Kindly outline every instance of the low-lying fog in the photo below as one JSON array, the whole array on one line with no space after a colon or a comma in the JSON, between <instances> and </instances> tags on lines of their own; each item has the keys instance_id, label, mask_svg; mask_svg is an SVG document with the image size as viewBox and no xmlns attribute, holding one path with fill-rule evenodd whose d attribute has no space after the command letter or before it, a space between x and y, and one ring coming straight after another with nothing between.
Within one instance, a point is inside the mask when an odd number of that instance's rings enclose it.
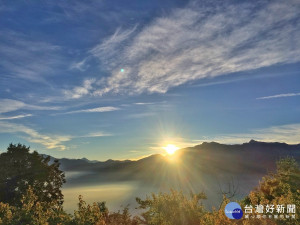
<instances>
[{"instance_id":1,"label":"low-lying fog","mask_svg":"<svg viewBox=\"0 0 300 225\"><path fill-rule=\"evenodd\" d=\"M84 200L89 203L105 201L110 211L118 211L129 204L130 210L135 215L135 208L138 206L135 200L136 197L144 198L152 193L167 192L172 188L178 190L182 190L188 194L191 190L195 193L204 191L207 196L207 200L202 201L209 211L214 206L218 207L222 199L222 191L228 192L229 190L233 191L234 188L236 192L235 198L239 199L243 197L254 187L258 184L258 180L253 177L240 177L235 179L229 176L212 177L208 175L204 176L197 180L183 184L170 184L164 183L163 185L157 184L152 184L135 181L112 182L108 183L103 182L97 182L96 173L95 176L95 181L88 182L88 184L80 183L78 178L94 175L93 173L73 172L67 172L66 174L67 184L63 187L64 200L64 207L70 214L77 208L78 200L78 196L82 195ZM77 183L68 184L68 180L72 180L76 178Z\"/></svg>"}]
</instances>

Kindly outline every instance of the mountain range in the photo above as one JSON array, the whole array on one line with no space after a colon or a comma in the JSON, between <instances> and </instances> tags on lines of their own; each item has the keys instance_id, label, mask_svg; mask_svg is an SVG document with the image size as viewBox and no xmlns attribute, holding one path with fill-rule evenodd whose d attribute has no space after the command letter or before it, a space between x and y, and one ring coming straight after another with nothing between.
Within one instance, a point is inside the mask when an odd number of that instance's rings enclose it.
<instances>
[{"instance_id":1,"label":"mountain range","mask_svg":"<svg viewBox=\"0 0 300 225\"><path fill-rule=\"evenodd\" d=\"M215 142L203 142L202 144L178 150L173 156L164 156L159 154L153 155L137 160L109 160L102 162L94 160L92 161L85 158L79 159L69 159L65 158L59 159L61 165L61 169L68 174L77 174L77 176L67 176L67 185L79 185L83 183L105 182L135 180L145 182L151 182L154 180L159 183L168 181L178 183L182 179L192 181L200 178L209 176L221 179L225 177L229 177L240 180L243 180L248 177L257 180L268 172L276 169L276 161L281 158L289 156L293 157L300 163L300 144L294 145L276 142L272 143L262 142L251 140L250 142L241 144L228 145Z\"/></svg>"},{"instance_id":2,"label":"mountain range","mask_svg":"<svg viewBox=\"0 0 300 225\"><path fill-rule=\"evenodd\" d=\"M300 144L294 145L275 142L271 143L252 140L247 143L230 145L213 142L203 142L202 144L177 150L173 156L156 154L137 160L108 160L103 162L95 160L89 160L85 158L79 159L73 159L63 158L59 159L61 164L60 168L66 172L66 183L63 190L73 190L74 187L87 196L90 189L86 187L96 187L92 190L100 190L108 185L113 185L113 187L123 187L124 184L130 184L134 189L134 193L128 194L127 198L132 200L137 196L145 196L152 192L168 191L170 188L182 190L188 192L192 191L197 192L204 191L209 199L204 204L209 207L216 206L220 203L223 193L235 193L235 198L240 199L249 193L253 188L259 184L259 180L269 172L275 171L276 167L276 161L285 157L293 157L300 164ZM50 160L55 160L52 156Z\"/></svg>"}]
</instances>

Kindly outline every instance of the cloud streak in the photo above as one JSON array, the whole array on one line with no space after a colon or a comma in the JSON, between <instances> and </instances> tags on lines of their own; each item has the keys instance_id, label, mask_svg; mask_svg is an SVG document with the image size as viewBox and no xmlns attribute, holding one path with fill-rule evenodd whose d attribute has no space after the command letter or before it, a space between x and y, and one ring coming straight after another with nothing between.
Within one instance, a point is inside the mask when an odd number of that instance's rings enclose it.
<instances>
[{"instance_id":1,"label":"cloud streak","mask_svg":"<svg viewBox=\"0 0 300 225\"><path fill-rule=\"evenodd\" d=\"M129 38L131 38L136 30L137 26L134 26L133 28L126 30L121 30L121 28L118 28L113 35L108 38L101 43L96 46L89 51L92 55L102 60L101 61L101 62L110 68L113 68L119 65L113 62L115 58L115 56L119 54L120 47L123 46L130 41Z\"/></svg>"},{"instance_id":2,"label":"cloud streak","mask_svg":"<svg viewBox=\"0 0 300 225\"><path fill-rule=\"evenodd\" d=\"M61 68L63 60L63 57L61 53L61 49L59 46L38 40L34 40L30 39L30 36L8 30L1 30L2 34L0 38L0 47L1 57L5 59L0 61L0 66L4 69L6 77L20 78L32 81L45 82L45 77L51 75L56 75L55 73L57 68Z\"/></svg>"},{"instance_id":3,"label":"cloud streak","mask_svg":"<svg viewBox=\"0 0 300 225\"><path fill-rule=\"evenodd\" d=\"M157 115L153 112L146 112L142 113L139 113L127 115L125 118L132 119L138 119L147 117L151 117Z\"/></svg>"},{"instance_id":4,"label":"cloud streak","mask_svg":"<svg viewBox=\"0 0 300 225\"><path fill-rule=\"evenodd\" d=\"M96 137L100 137L113 136L113 135L109 133L99 132L93 132L91 133L90 133L86 135L81 136L77 136L77 138L83 138L81 137L85 138L88 137L88 138L92 137L90 138Z\"/></svg>"},{"instance_id":5,"label":"cloud streak","mask_svg":"<svg viewBox=\"0 0 300 225\"><path fill-rule=\"evenodd\" d=\"M94 79L87 79L83 82L82 86L78 86L73 88L72 90L66 90L65 89L64 94L67 99L77 99L89 94L93 89L92 85L97 81Z\"/></svg>"},{"instance_id":6,"label":"cloud streak","mask_svg":"<svg viewBox=\"0 0 300 225\"><path fill-rule=\"evenodd\" d=\"M133 104L138 105L151 105L155 103L150 102L138 102Z\"/></svg>"},{"instance_id":7,"label":"cloud streak","mask_svg":"<svg viewBox=\"0 0 300 225\"><path fill-rule=\"evenodd\" d=\"M71 140L71 136L65 136L51 135L53 136L41 134L39 133L35 130L26 126L19 124L4 122L0 122L0 132L3 133L20 133L24 135L25 133L25 139L30 142L40 144L44 146L48 149L54 149L65 150L66 146L61 143Z\"/></svg>"},{"instance_id":8,"label":"cloud streak","mask_svg":"<svg viewBox=\"0 0 300 225\"><path fill-rule=\"evenodd\" d=\"M120 108L116 107L108 106L104 106L106 107L100 107L88 109L77 110L63 113L58 113L61 114L67 114L84 113L97 113L108 112L120 110Z\"/></svg>"},{"instance_id":9,"label":"cloud streak","mask_svg":"<svg viewBox=\"0 0 300 225\"><path fill-rule=\"evenodd\" d=\"M284 142L290 144L298 144L300 143L299 139L300 133L300 126L299 122L294 124L290 124L278 126L273 126L268 128L258 129L252 130L251 132L247 133L232 134L226 135L221 135L216 137L210 138L208 138L204 140L199 140L199 142L206 141L215 141L223 143L230 143L228 144L241 143L247 142L251 139L268 142Z\"/></svg>"},{"instance_id":10,"label":"cloud streak","mask_svg":"<svg viewBox=\"0 0 300 225\"><path fill-rule=\"evenodd\" d=\"M8 122L0 121L0 133L9 133L25 135L24 138L28 141L32 143L36 143L42 145L48 149L56 149L62 151L66 150L68 148L67 147L64 143L76 138L83 138L92 137L90 138L99 137L112 136L112 134L101 132L94 132L84 135L79 136L65 135L50 135L42 134L37 131L36 130L24 125L20 124L12 123Z\"/></svg>"},{"instance_id":11,"label":"cloud streak","mask_svg":"<svg viewBox=\"0 0 300 225\"><path fill-rule=\"evenodd\" d=\"M0 114L3 113L11 112L16 111L21 109L34 110L59 110L60 108L61 107L51 106L42 106L27 104L21 101L10 99L0 99L0 103L1 107L0 110Z\"/></svg>"},{"instance_id":12,"label":"cloud streak","mask_svg":"<svg viewBox=\"0 0 300 225\"><path fill-rule=\"evenodd\" d=\"M281 94L269 96L262 97L256 98L260 100L265 99L281 98L288 97L300 96L300 93L284 93L286 94Z\"/></svg>"},{"instance_id":13,"label":"cloud streak","mask_svg":"<svg viewBox=\"0 0 300 225\"><path fill-rule=\"evenodd\" d=\"M89 89L85 88L84 95L101 96L108 93L130 94L151 93L165 93L171 88L201 79L220 76L231 73L256 69L277 64L292 63L300 61L300 49L296 46L300 46L300 21L299 16L300 2L291 0L287 2L277 1L255 3L239 3L234 5L223 2L207 5L195 2L183 9L176 9L170 15L153 20L150 24L140 29L135 27L123 31L119 29L110 37L90 50L90 54L100 60L100 63L112 74L103 80L93 81L93 87ZM74 98L81 96L74 94Z\"/></svg>"},{"instance_id":14,"label":"cloud streak","mask_svg":"<svg viewBox=\"0 0 300 225\"><path fill-rule=\"evenodd\" d=\"M31 114L25 114L21 115L13 116L5 117L1 117L0 115L0 120L10 120L23 118L27 117L31 117L33 115Z\"/></svg>"}]
</instances>

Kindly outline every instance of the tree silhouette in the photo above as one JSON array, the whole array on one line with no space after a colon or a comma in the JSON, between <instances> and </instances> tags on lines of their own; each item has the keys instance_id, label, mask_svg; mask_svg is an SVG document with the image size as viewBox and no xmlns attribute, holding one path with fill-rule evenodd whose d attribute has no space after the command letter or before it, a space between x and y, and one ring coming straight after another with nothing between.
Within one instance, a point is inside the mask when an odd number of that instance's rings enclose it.
<instances>
[{"instance_id":1,"label":"tree silhouette","mask_svg":"<svg viewBox=\"0 0 300 225\"><path fill-rule=\"evenodd\" d=\"M65 181L65 176L63 171L59 170L59 163L57 159L50 165L50 157L44 157L35 151L30 154L30 148L20 144L16 145L10 144L6 152L0 155L0 202L8 203L16 206L21 204L21 199L30 185L37 197L37 201L48 202L56 201L61 206L63 202L63 195L60 189Z\"/></svg>"}]
</instances>

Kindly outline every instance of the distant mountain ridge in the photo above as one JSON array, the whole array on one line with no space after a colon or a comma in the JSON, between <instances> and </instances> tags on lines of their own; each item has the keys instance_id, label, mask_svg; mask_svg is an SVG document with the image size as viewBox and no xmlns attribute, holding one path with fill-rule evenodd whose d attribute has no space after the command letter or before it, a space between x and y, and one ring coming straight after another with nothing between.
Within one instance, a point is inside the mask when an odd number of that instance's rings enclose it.
<instances>
[{"instance_id":1,"label":"distant mountain ridge","mask_svg":"<svg viewBox=\"0 0 300 225\"><path fill-rule=\"evenodd\" d=\"M159 177L159 175L167 171L171 173L173 167L183 165L181 172L190 177L203 173L211 174L211 176L229 174L235 176L243 174L247 175L256 174L263 175L270 171L274 170L276 165L276 161L283 157L292 156L300 163L300 144L292 145L276 142L261 142L252 140L247 143L230 145L213 142L203 142L202 144L191 147L184 148L177 151L174 156L179 161L176 163L171 163L167 156L163 156L158 154L149 156L136 161L130 160L108 160L103 162L95 160L89 160L85 158L79 159L71 159L65 158L59 159L61 165L61 169L67 172L87 172L93 174L79 178L85 180L92 176L96 180L107 181L116 180L114 181L125 180L146 180ZM75 179L67 181L70 183L77 182Z\"/></svg>"},{"instance_id":2,"label":"distant mountain ridge","mask_svg":"<svg viewBox=\"0 0 300 225\"><path fill-rule=\"evenodd\" d=\"M223 144L216 142L204 142L201 144L193 147L189 147L178 150L176 154L186 154L205 153L209 150L216 153L212 155L216 156L218 155L217 153L223 152L233 157L233 156L237 154L246 155L251 158L257 158L265 156L271 157L271 159L278 159L285 156L292 156L298 160L300 156L300 144L290 145L285 143L275 142L263 142L251 140L247 143L227 145L229 144ZM110 159L105 161L91 160L86 158L76 159L63 158L59 159L61 164L61 168L66 171L89 170L99 169L109 167L125 164L125 165L133 163L137 164L157 157L164 158L157 154L146 157L139 160L114 160ZM51 156L52 160L55 158Z\"/></svg>"},{"instance_id":3,"label":"distant mountain ridge","mask_svg":"<svg viewBox=\"0 0 300 225\"><path fill-rule=\"evenodd\" d=\"M166 190L172 188L189 191L198 191L203 190L214 203L218 202L222 196L215 194L220 192L220 188L227 187L229 183L236 183L240 190L239 198L243 197L258 184L259 180L269 172L275 170L276 166L276 161L287 156L294 157L300 164L300 144L292 145L276 142L269 143L252 140L247 143L230 145L213 142L204 142L193 147L189 147L178 150L172 157L158 154L149 156L135 161L131 160L108 160L103 162L85 159L69 159L65 158L59 159L62 170L66 171L66 181L65 188L72 187L89 186L125 182L133 182L138 189L142 191L144 187L151 187L153 191Z\"/></svg>"}]
</instances>

